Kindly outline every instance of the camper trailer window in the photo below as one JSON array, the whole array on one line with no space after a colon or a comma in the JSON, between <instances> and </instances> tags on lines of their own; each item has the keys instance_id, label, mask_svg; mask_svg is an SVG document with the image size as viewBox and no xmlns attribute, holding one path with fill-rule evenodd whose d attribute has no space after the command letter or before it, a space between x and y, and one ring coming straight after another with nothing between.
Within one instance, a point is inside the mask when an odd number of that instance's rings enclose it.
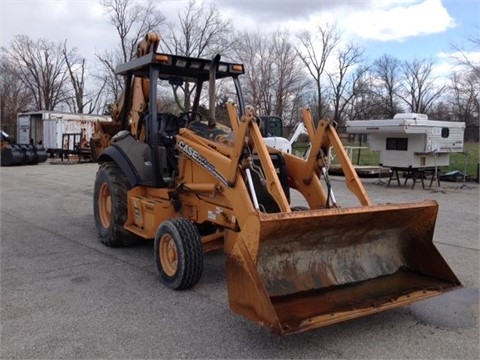
<instances>
[{"instance_id":1,"label":"camper trailer window","mask_svg":"<svg viewBox=\"0 0 480 360\"><path fill-rule=\"evenodd\" d=\"M386 150L392 150L407 151L408 149L408 138L387 138L386 141Z\"/></svg>"},{"instance_id":2,"label":"camper trailer window","mask_svg":"<svg viewBox=\"0 0 480 360\"><path fill-rule=\"evenodd\" d=\"M449 136L449 128L442 128L441 131L441 137L444 138L448 138Z\"/></svg>"}]
</instances>

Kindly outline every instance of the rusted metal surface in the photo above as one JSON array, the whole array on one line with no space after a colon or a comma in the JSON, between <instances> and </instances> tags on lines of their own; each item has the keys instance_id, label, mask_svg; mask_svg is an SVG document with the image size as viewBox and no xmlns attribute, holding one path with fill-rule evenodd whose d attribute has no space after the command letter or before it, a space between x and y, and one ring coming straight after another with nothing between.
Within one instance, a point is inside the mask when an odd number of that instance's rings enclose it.
<instances>
[{"instance_id":1,"label":"rusted metal surface","mask_svg":"<svg viewBox=\"0 0 480 360\"><path fill-rule=\"evenodd\" d=\"M343 209L339 208L295 213L261 214L256 227L250 219L248 234L239 236L237 248L229 258L228 276L235 279L235 286L239 287L231 297L232 309L281 334L301 331L400 306L456 288L461 284L432 243L438 205L434 200L420 203L386 205ZM256 283L245 287L239 283Z\"/></svg>"},{"instance_id":2,"label":"rusted metal surface","mask_svg":"<svg viewBox=\"0 0 480 360\"><path fill-rule=\"evenodd\" d=\"M298 293L290 296L271 298L272 303L282 328L273 329L281 334L294 333L332 324L358 317L386 310L438 295L455 287L452 283L416 274L404 268L400 268L396 273L359 282L325 289L315 290L305 293Z\"/></svg>"}]
</instances>

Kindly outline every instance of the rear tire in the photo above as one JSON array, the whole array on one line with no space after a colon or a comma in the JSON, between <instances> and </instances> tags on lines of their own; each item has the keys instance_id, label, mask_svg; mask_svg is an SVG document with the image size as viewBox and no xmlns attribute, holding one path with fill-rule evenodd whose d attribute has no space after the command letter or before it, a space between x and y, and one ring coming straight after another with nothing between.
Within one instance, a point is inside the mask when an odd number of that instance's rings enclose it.
<instances>
[{"instance_id":1,"label":"rear tire","mask_svg":"<svg viewBox=\"0 0 480 360\"><path fill-rule=\"evenodd\" d=\"M203 270L203 249L199 232L195 225L191 221L181 218L164 221L159 227L156 234L154 246L154 253L156 265L162 281L166 285L170 288L176 290L188 289L194 286L200 280Z\"/></svg>"},{"instance_id":2,"label":"rear tire","mask_svg":"<svg viewBox=\"0 0 480 360\"><path fill-rule=\"evenodd\" d=\"M131 245L135 242L135 237L127 231L123 227L127 218L127 193L130 188L128 180L116 163L112 162L107 162L102 164L97 172L94 188L94 213L95 225L98 232L98 238L100 242L109 247L123 247Z\"/></svg>"}]
</instances>

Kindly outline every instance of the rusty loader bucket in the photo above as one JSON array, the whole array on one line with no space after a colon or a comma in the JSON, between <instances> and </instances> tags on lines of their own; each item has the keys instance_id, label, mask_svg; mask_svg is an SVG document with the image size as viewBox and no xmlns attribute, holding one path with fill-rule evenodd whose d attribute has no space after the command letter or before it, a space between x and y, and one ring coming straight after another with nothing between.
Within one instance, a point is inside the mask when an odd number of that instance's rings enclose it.
<instances>
[{"instance_id":1,"label":"rusty loader bucket","mask_svg":"<svg viewBox=\"0 0 480 360\"><path fill-rule=\"evenodd\" d=\"M302 115L312 144L308 158L304 160L289 154L284 154L289 181L307 200L311 210L292 211L280 187L278 178L255 125L250 126L250 136L259 154L267 188L281 210L273 213L252 211L242 219L239 233L228 234L226 241L227 263L227 283L231 310L282 335L304 331L379 312L438 295L461 286L459 281L433 244L433 237L438 208L437 202L432 200L417 203L374 205L369 198L355 171L331 122L320 120L315 131L309 110L305 110ZM346 186L359 200L361 206L344 208L329 205L329 201L320 185L320 173L328 181L322 169L327 163L324 156L332 145L344 171ZM248 119L238 126L245 127Z\"/></svg>"},{"instance_id":2,"label":"rusty loader bucket","mask_svg":"<svg viewBox=\"0 0 480 360\"><path fill-rule=\"evenodd\" d=\"M418 203L325 209L273 214L252 213L229 253L227 259L227 278L230 306L232 310L280 334L300 332L393 308L431 297L461 286L459 281L437 250L432 241L438 206L434 200Z\"/></svg>"}]
</instances>

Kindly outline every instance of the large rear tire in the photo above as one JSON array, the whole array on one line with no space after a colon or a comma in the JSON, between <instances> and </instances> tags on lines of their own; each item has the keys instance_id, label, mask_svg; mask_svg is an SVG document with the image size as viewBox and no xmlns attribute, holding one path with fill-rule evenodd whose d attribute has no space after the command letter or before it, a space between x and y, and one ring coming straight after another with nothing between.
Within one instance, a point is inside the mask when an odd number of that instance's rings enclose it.
<instances>
[{"instance_id":1,"label":"large rear tire","mask_svg":"<svg viewBox=\"0 0 480 360\"><path fill-rule=\"evenodd\" d=\"M172 289L177 290L189 289L195 285L200 280L203 270L203 249L199 232L195 225L191 221L181 218L164 221L159 227L156 234L154 248L156 266L163 283Z\"/></svg>"},{"instance_id":2,"label":"large rear tire","mask_svg":"<svg viewBox=\"0 0 480 360\"><path fill-rule=\"evenodd\" d=\"M116 163L112 162L108 162L101 164L97 173L94 188L94 215L95 223L98 233L98 238L100 242L107 246L114 247L123 247L131 245L135 242L135 237L127 231L123 227L127 217L127 193L130 188L128 180Z\"/></svg>"}]
</instances>

